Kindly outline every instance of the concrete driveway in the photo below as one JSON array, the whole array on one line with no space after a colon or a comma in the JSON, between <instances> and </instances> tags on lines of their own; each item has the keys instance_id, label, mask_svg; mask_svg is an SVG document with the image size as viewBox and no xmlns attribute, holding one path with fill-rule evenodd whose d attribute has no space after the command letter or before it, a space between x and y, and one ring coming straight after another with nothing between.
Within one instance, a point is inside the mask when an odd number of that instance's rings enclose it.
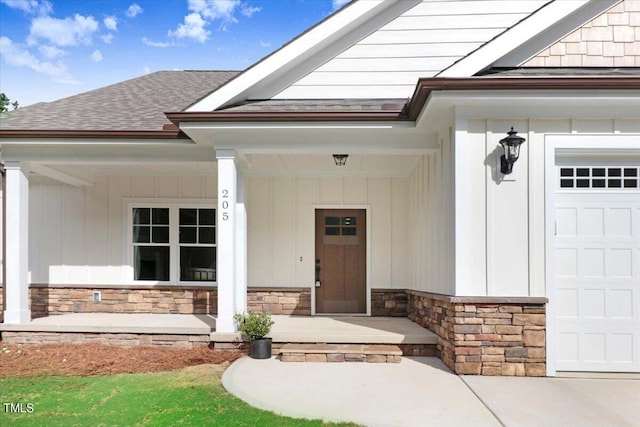
<instances>
[{"instance_id":1,"label":"concrete driveway","mask_svg":"<svg viewBox=\"0 0 640 427\"><path fill-rule=\"evenodd\" d=\"M546 378L496 377L462 376L461 378L479 398L505 426L538 426L542 427L559 426L567 427L606 426L617 427L630 426L640 426L640 380L604 379Z\"/></svg>"},{"instance_id":2,"label":"concrete driveway","mask_svg":"<svg viewBox=\"0 0 640 427\"><path fill-rule=\"evenodd\" d=\"M253 406L293 417L318 418L333 421L349 421L368 426L478 426L581 426L640 426L640 380L606 380L456 376L435 357L404 357L400 364L346 363L284 363L276 359L256 360L245 357L232 364L223 376L223 385L230 392Z\"/></svg>"}]
</instances>

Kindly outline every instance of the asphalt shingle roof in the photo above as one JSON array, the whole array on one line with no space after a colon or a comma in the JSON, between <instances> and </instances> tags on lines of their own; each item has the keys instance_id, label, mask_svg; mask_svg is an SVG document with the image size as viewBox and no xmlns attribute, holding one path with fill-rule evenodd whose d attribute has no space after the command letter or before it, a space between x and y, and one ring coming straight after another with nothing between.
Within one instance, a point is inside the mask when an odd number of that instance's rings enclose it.
<instances>
[{"instance_id":1,"label":"asphalt shingle roof","mask_svg":"<svg viewBox=\"0 0 640 427\"><path fill-rule=\"evenodd\" d=\"M181 111L237 75L238 71L160 71L77 95L51 102L34 104L0 115L0 130L127 130L131 131L162 130L164 124L172 124L163 113Z\"/></svg>"}]
</instances>

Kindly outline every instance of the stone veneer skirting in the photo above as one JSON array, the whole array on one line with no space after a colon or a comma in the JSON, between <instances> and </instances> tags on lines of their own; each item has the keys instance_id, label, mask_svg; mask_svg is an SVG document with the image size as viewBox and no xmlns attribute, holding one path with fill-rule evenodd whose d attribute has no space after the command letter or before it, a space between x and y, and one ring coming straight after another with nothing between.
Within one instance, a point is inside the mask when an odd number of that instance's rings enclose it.
<instances>
[{"instance_id":1,"label":"stone veneer skirting","mask_svg":"<svg viewBox=\"0 0 640 427\"><path fill-rule=\"evenodd\" d=\"M205 286L111 287L107 285L79 285L73 286L61 285L31 284L30 289L30 308L34 318L60 314L97 312L104 313L200 314L217 314L217 289ZM248 311L253 312L267 311L277 315L311 315L311 290L307 288L287 288L249 287L247 298ZM406 317L408 313L408 301L407 292L403 289L373 289L371 293L372 316ZM100 292L101 301L95 303L93 294L95 290ZM2 295L0 291L0 307L2 303Z\"/></svg>"},{"instance_id":2,"label":"stone veneer skirting","mask_svg":"<svg viewBox=\"0 0 640 427\"><path fill-rule=\"evenodd\" d=\"M392 317L407 317L408 313L408 295L406 290L402 289L371 289L371 316Z\"/></svg>"},{"instance_id":3,"label":"stone veneer skirting","mask_svg":"<svg viewBox=\"0 0 640 427\"><path fill-rule=\"evenodd\" d=\"M386 289L373 289L371 296L372 316L405 316L439 336L436 353L451 370L458 374L524 376L546 376L546 298L536 297L456 297L410 290ZM217 289L208 287L191 287L115 288L107 286L78 286L32 285L30 289L32 317L71 313L105 312L118 313L217 314ZM103 342L122 346L155 345L189 348L208 344L208 336L180 336L133 334L74 334L19 332L4 331L3 338L17 343L58 342L68 339ZM261 288L248 289L248 310L252 312L268 311L273 314L311 315L311 292L309 288ZM433 347L405 346L402 354L433 355ZM93 302L93 290L101 291L101 302ZM237 344L233 344L226 350L237 349Z\"/></svg>"},{"instance_id":4,"label":"stone veneer skirting","mask_svg":"<svg viewBox=\"0 0 640 427\"><path fill-rule=\"evenodd\" d=\"M196 335L166 334L154 334L112 333L44 332L2 331L2 339L5 343L24 345L37 345L59 343L97 343L128 348L140 346L153 346L178 349L189 349L201 347L206 347L210 345L210 334Z\"/></svg>"},{"instance_id":5,"label":"stone veneer skirting","mask_svg":"<svg viewBox=\"0 0 640 427\"><path fill-rule=\"evenodd\" d=\"M217 289L204 287L165 287L143 288L119 288L99 286L78 286L70 287L64 286L30 285L30 297L32 317L36 318L52 315L75 313L128 313L179 314L213 314L217 312ZM95 303L93 294L95 290L100 292L100 301Z\"/></svg>"},{"instance_id":6,"label":"stone veneer skirting","mask_svg":"<svg viewBox=\"0 0 640 427\"><path fill-rule=\"evenodd\" d=\"M70 313L142 313L165 314L217 314L217 288L203 286L178 287L174 286L145 287L115 287L90 285L74 286L65 286L33 284L30 288L30 307L33 318ZM273 314L296 315L311 315L311 296L309 288L260 288L249 288L247 298L248 311L255 312L268 311ZM101 302L94 302L94 291L100 291Z\"/></svg>"},{"instance_id":7,"label":"stone veneer skirting","mask_svg":"<svg viewBox=\"0 0 640 427\"><path fill-rule=\"evenodd\" d=\"M419 324L437 334L439 338L437 349L438 355L448 367L458 374L521 376L546 376L546 319L545 310L546 298L515 297L454 297L415 291L407 291L409 296L409 318Z\"/></svg>"},{"instance_id":8,"label":"stone veneer skirting","mask_svg":"<svg viewBox=\"0 0 640 427\"><path fill-rule=\"evenodd\" d=\"M267 312L276 315L300 315L311 316L311 292L309 288L270 288L264 287L258 288L250 287L247 293L247 310L254 313Z\"/></svg>"}]
</instances>

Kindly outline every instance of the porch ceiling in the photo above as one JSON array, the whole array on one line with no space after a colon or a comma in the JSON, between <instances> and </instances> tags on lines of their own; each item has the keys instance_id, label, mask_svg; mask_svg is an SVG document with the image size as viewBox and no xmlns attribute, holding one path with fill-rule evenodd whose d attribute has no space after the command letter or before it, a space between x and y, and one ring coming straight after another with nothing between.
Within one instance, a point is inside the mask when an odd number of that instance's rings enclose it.
<instances>
[{"instance_id":1,"label":"porch ceiling","mask_svg":"<svg viewBox=\"0 0 640 427\"><path fill-rule=\"evenodd\" d=\"M90 163L81 164L77 163L54 163L38 162L30 164L31 170L29 176L29 182L43 184L60 182L75 186L86 186L94 185L97 177L102 176L204 176L217 174L217 166L215 162L191 162L187 164L179 162L133 163L102 163L98 164Z\"/></svg>"},{"instance_id":2,"label":"porch ceiling","mask_svg":"<svg viewBox=\"0 0 640 427\"><path fill-rule=\"evenodd\" d=\"M340 176L401 177L408 176L415 166L418 157L414 155L396 155L350 154L345 166L336 166L332 154L273 154L247 153L242 156L241 168L250 176ZM179 162L116 163L86 164L74 163L54 163L38 162L32 163L29 178L32 183L46 184L60 182L75 186L90 186L95 184L97 177L104 176L209 176L217 174L217 162L191 162L187 165ZM335 154L344 154L338 150Z\"/></svg>"},{"instance_id":3,"label":"porch ceiling","mask_svg":"<svg viewBox=\"0 0 640 427\"><path fill-rule=\"evenodd\" d=\"M246 154L245 158L247 162L247 172L251 175L262 176L294 175L302 176L408 176L415 166L418 159L416 155L399 155L391 154L385 155L351 154L337 150L334 154L349 154L346 164L342 166L337 166L331 154Z\"/></svg>"}]
</instances>

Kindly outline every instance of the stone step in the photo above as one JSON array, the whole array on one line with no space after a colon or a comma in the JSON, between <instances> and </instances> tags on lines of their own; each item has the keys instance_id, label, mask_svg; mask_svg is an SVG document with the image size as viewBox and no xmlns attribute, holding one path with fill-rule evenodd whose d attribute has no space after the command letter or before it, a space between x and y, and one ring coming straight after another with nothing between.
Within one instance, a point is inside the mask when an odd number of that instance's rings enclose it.
<instances>
[{"instance_id":1,"label":"stone step","mask_svg":"<svg viewBox=\"0 0 640 427\"><path fill-rule=\"evenodd\" d=\"M393 345L350 344L306 344L285 344L280 350L280 360L284 362L358 362L381 363L400 363L403 351L397 346Z\"/></svg>"}]
</instances>

